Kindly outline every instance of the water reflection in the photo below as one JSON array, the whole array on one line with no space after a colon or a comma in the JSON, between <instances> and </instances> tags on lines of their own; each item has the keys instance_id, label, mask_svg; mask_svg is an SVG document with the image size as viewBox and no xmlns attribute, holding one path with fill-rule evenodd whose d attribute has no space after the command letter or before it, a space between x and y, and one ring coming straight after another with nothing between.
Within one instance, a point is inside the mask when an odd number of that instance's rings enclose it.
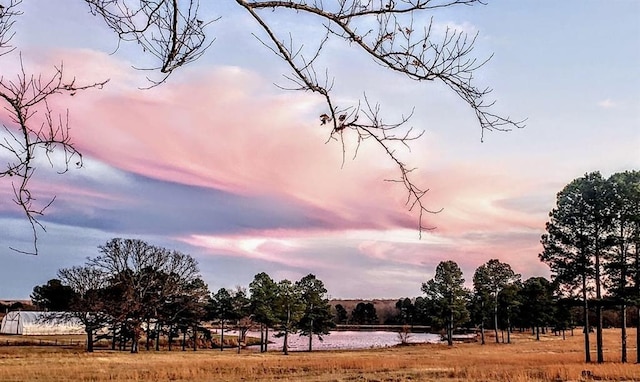
<instances>
[{"instance_id":1,"label":"water reflection","mask_svg":"<svg viewBox=\"0 0 640 382\"><path fill-rule=\"evenodd\" d=\"M394 346L400 344L400 339L397 332L379 331L335 331L328 335L323 337L323 341L319 341L315 335L313 339L313 350L319 350L359 349L376 348ZM441 343L440 335L429 333L411 333L407 342L414 343ZM289 350L294 351L303 351L308 349L308 337L295 334L289 336ZM275 338L270 330L269 336L270 338L269 350L282 350L283 338ZM250 332L250 336L260 337L260 332Z\"/></svg>"}]
</instances>

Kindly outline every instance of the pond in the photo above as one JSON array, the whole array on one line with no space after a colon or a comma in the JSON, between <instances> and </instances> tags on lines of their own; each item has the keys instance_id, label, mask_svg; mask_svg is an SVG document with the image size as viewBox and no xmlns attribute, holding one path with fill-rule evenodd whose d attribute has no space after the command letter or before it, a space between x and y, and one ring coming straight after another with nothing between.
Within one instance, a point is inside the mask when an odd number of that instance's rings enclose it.
<instances>
[{"instance_id":1,"label":"pond","mask_svg":"<svg viewBox=\"0 0 640 382\"><path fill-rule=\"evenodd\" d=\"M323 337L323 341L318 340L316 335L313 339L313 350L319 350L363 349L387 347L398 345L401 341L397 332L381 331L333 331L328 335ZM429 333L409 333L408 343L441 343L441 335ZM289 336L289 350L294 351L303 351L308 349L308 337L295 334ZM283 345L283 338L276 338L270 330L269 336L270 338L269 350L281 350ZM248 335L260 338L260 332L250 332Z\"/></svg>"}]
</instances>

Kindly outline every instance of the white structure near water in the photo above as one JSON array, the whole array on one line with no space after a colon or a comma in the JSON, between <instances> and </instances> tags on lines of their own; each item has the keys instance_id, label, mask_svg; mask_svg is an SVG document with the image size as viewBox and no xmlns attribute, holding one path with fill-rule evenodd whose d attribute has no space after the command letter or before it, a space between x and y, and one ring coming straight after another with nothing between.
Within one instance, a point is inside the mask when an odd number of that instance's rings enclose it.
<instances>
[{"instance_id":1,"label":"white structure near water","mask_svg":"<svg viewBox=\"0 0 640 382\"><path fill-rule=\"evenodd\" d=\"M31 335L62 335L85 334L84 327L79 320L71 318L61 318L57 312L14 311L8 313L3 317L0 329L0 334Z\"/></svg>"}]
</instances>

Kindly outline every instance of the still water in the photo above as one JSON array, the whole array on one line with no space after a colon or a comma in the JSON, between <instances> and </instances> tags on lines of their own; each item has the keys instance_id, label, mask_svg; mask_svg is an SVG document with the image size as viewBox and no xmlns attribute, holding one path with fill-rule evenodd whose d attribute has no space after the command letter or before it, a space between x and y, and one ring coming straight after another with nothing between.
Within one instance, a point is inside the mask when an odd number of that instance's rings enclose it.
<instances>
[{"instance_id":1,"label":"still water","mask_svg":"<svg viewBox=\"0 0 640 382\"><path fill-rule=\"evenodd\" d=\"M319 350L359 349L376 348L394 346L399 344L400 340L397 332L379 331L335 331L324 337L322 342L315 335L313 339L313 350ZM414 343L437 343L441 342L440 335L429 333L411 333L407 342ZM295 334L289 336L289 350L294 351L302 351L308 349L308 337ZM270 339L269 350L282 350L283 338L277 338L272 335L272 330L269 334ZM260 338L260 332L249 332L249 336Z\"/></svg>"}]
</instances>

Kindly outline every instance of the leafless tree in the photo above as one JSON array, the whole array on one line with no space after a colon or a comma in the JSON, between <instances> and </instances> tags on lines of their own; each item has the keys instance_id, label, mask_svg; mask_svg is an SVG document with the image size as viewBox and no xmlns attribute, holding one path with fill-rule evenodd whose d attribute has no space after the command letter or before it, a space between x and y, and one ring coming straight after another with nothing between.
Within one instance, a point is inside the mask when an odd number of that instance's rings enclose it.
<instances>
[{"instance_id":1,"label":"leafless tree","mask_svg":"<svg viewBox=\"0 0 640 382\"><path fill-rule=\"evenodd\" d=\"M71 311L54 313L49 319L77 319L84 325L87 336L87 352L93 352L93 345L97 332L108 324L110 318L105 309L105 301L103 297L104 289L107 285L107 275L101 270L92 266L85 265L62 269L58 271L58 277L64 285L68 286L73 290L74 294L70 307Z\"/></svg>"},{"instance_id":2,"label":"leafless tree","mask_svg":"<svg viewBox=\"0 0 640 382\"><path fill-rule=\"evenodd\" d=\"M322 66L326 43L333 40L346 44L354 55L365 55L384 68L415 81L438 81L444 84L464 102L476 116L482 140L486 131L504 131L523 126L523 122L496 114L489 96L491 89L480 87L474 82L474 73L488 61L473 56L477 35L453 29L438 33L430 16L437 9L485 4L480 0L235 0L236 4L250 15L262 31L257 38L278 57L291 72L285 76L288 82L281 88L314 93L324 101L325 109L319 116L319 123L327 128L327 142L334 141L341 145L343 161L347 155L345 141L348 134L357 142L353 152L354 158L363 142L371 142L398 167L398 176L390 181L402 184L407 192L406 204L410 210L418 211L420 232L429 228L424 221L424 214L434 212L427 207L424 197L428 190L415 183L412 176L414 169L403 161L398 150L410 148L411 143L422 135L422 131L407 126L413 111L393 122L385 121L380 105L364 95L353 104L345 104L334 96L333 87L336 80L329 74L334 68ZM150 88L163 83L173 71L201 57L214 40L207 28L218 18L202 14L199 0L85 0L92 13L102 19L117 35L118 41L135 43L157 60L157 65L140 69L160 71L161 79L150 79ZM16 201L24 210L32 226L36 239L37 218L50 203L35 206L27 184L34 171L32 165L35 148L42 148L48 153L57 148L65 154L65 170L73 163L82 164L81 157L69 138L67 118L52 118L46 99L57 93L75 94L77 90L102 86L105 82L84 86L62 82L62 65L53 78L47 81L22 74L15 83L2 78L2 97L12 118L12 124L4 127L10 134L1 147L17 157L0 176L19 176L20 181L14 184ZM287 13L306 16L320 27L315 47L310 49L294 37L286 24L278 22L278 18ZM0 54L10 52L11 29L20 0L6 0L9 4L0 9ZM43 107L46 122L36 128L27 124L35 104ZM219 0L211 0L214 11ZM34 240L34 253L38 249Z\"/></svg>"},{"instance_id":3,"label":"leafless tree","mask_svg":"<svg viewBox=\"0 0 640 382\"><path fill-rule=\"evenodd\" d=\"M194 288L200 278L197 262L190 256L177 251L172 251L151 245L141 240L116 238L99 247L101 255L89 260L88 264L110 276L110 286L118 288L125 297L117 303L117 309L134 335L131 351L138 352L137 345L142 333L142 323L151 319L172 322L187 309L191 309L191 302L200 302L208 293L206 286Z\"/></svg>"},{"instance_id":4,"label":"leafless tree","mask_svg":"<svg viewBox=\"0 0 640 382\"><path fill-rule=\"evenodd\" d=\"M410 340L412 336L411 331L411 327L412 326L404 324L398 333L398 338L400 345L408 345Z\"/></svg>"},{"instance_id":5,"label":"leafless tree","mask_svg":"<svg viewBox=\"0 0 640 382\"><path fill-rule=\"evenodd\" d=\"M21 56L19 56L20 70L15 76L0 75L0 101L3 111L1 118L3 130L0 134L0 154L7 157L7 162L0 169L0 178L9 178L14 196L14 201L24 212L31 226L34 240L32 250L13 249L22 253L37 254L37 227L44 229L38 219L51 204L55 198L39 203L30 190L29 184L36 168L34 163L38 154L44 154L53 168L54 164L52 157L54 152L63 157L62 164L57 163L58 173L65 173L71 166L82 167L82 155L75 147L69 134L68 113L57 114L50 108L49 100L56 95L62 94L75 95L77 91L102 87L107 81L85 85L77 85L75 79L67 80L63 79L63 65L55 67L54 74L48 77L26 73ZM0 4L0 57L4 58L16 49L10 45L14 34L12 30L16 17L22 13L18 10L21 0L10 0L7 5Z\"/></svg>"}]
</instances>

